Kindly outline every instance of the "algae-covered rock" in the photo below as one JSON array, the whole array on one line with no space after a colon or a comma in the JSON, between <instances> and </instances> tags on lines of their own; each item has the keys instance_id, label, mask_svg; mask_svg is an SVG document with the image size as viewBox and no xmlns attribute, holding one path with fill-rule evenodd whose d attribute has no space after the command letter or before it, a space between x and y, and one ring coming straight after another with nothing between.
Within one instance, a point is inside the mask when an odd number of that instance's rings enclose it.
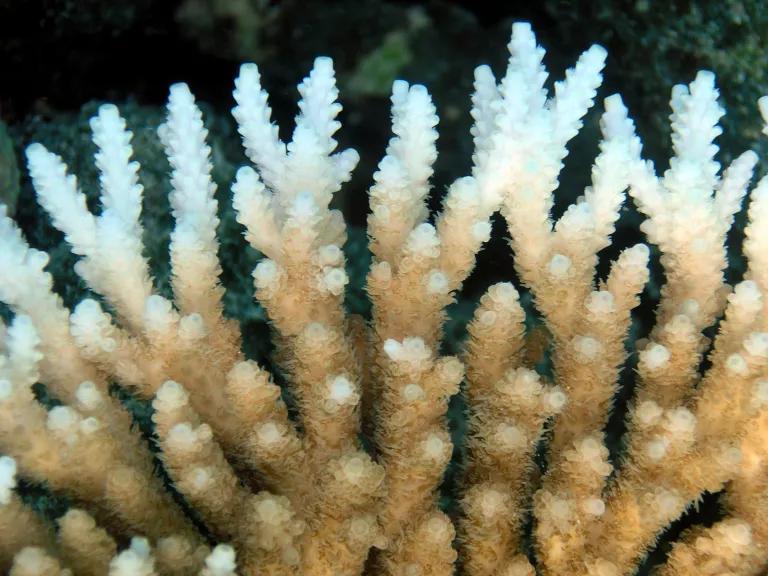
<instances>
[{"instance_id":1,"label":"algae-covered rock","mask_svg":"<svg viewBox=\"0 0 768 576\"><path fill-rule=\"evenodd\" d=\"M708 69L715 73L727 114L723 120L724 131L719 143L726 161L747 148L758 146L763 152L768 151L765 138L760 138L761 123L757 111L756 100L768 92L768 15L764 0L725 0L717 2L698 0L655 2L648 0L617 0L606 2L548 0L543 6L556 23L557 41L566 45L578 42L587 34L594 40L604 44L609 53L606 75L607 85L622 93L638 123L646 149L657 158L667 157L669 128L668 119L670 90L674 84L691 82L697 70Z\"/></svg>"},{"instance_id":2,"label":"algae-covered rock","mask_svg":"<svg viewBox=\"0 0 768 576\"><path fill-rule=\"evenodd\" d=\"M5 204L10 215L14 213L20 188L20 176L15 154L13 143L9 135L7 128L4 123L0 121L0 203Z\"/></svg>"},{"instance_id":3,"label":"algae-covered rock","mask_svg":"<svg viewBox=\"0 0 768 576\"><path fill-rule=\"evenodd\" d=\"M176 9L175 17L180 26L182 34L195 40L204 51L228 58L260 60L268 54L268 50L271 45L270 31L280 13L280 5L266 0L182 0Z\"/></svg>"}]
</instances>

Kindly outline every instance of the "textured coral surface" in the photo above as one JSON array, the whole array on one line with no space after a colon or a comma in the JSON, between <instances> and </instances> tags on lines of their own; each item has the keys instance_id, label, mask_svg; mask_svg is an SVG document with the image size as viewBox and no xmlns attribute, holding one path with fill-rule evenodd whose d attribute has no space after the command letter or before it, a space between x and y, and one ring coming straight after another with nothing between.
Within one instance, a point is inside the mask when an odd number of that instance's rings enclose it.
<instances>
[{"instance_id":1,"label":"textured coral surface","mask_svg":"<svg viewBox=\"0 0 768 576\"><path fill-rule=\"evenodd\" d=\"M0 333L0 568L14 575L359 575L621 575L634 573L662 533L707 495L719 493L719 516L678 535L659 574L760 574L768 565L768 377L768 178L752 186L742 252L747 262L744 277L732 285L725 281L727 235L750 189L758 155L746 151L723 170L716 158L722 111L713 73L704 71L671 92L672 156L662 175L643 156L641 142L619 94L603 99L599 126L602 137L587 188L558 218L552 212L565 158L600 85L607 51L594 45L549 90L543 56L529 25L517 22L512 28L507 69L498 81L488 65L476 68L471 106L472 170L449 186L436 213L428 210L439 118L427 88L398 80L392 85L392 136L369 189L367 307L350 305L349 235L343 214L332 202L360 160L355 149L337 150L340 106L332 60L319 57L299 86L299 109L289 142L280 138L257 65L243 64L235 82L233 114L248 162L232 178L230 208L219 205L212 150L201 111L187 84L171 86L166 118L156 132L170 167L169 274L158 279L151 238L162 215L142 213L143 196L157 192L142 178L130 127L115 105L102 105L90 121L101 199L92 207L60 156L39 143L26 147L27 168L40 203L75 254L74 267L90 294L68 309L54 288L47 254L30 246L4 208L0 217L0 299L13 313ZM268 363L248 356L246 319L229 317L219 253L242 248L219 244L217 228L234 225L232 213L258 260L253 270L254 296L270 323L272 343ZM449 308L472 271L479 251L504 224L514 265L481 296L468 323L466 341L455 357L441 349ZM653 266L661 266L664 278L652 326L638 338L632 320ZM628 196L645 218L640 228L648 242L617 248L611 240ZM43 489L66 505L43 514L30 506L32 487ZM620 383L630 377L631 398Z\"/></svg>"}]
</instances>

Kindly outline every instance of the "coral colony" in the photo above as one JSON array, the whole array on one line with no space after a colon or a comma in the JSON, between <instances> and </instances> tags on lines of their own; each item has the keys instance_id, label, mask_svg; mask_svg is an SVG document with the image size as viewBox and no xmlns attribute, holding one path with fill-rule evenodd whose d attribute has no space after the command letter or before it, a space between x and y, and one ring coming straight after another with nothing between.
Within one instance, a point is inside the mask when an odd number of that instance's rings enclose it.
<instances>
[{"instance_id":1,"label":"coral colony","mask_svg":"<svg viewBox=\"0 0 768 576\"><path fill-rule=\"evenodd\" d=\"M658 574L759 574L768 560L768 178L752 188L743 252L748 263L743 282L725 284L726 236L747 192L758 157L747 151L722 172L714 158L722 111L712 73L701 72L689 86L675 86L671 98L673 158L661 177L641 156L641 143L619 95L603 100L600 148L585 193L555 223L550 214L568 144L596 96L606 55L598 45L587 50L548 96L543 55L528 24L513 25L508 67L500 82L486 65L476 69L472 107L474 152L471 173L449 186L440 212L431 220L426 205L436 153L437 113L426 88L397 80L392 89L392 138L372 180L368 232L373 259L367 279L371 320L345 311L344 216L328 206L359 160L355 150L336 151L338 96L331 59L319 58L299 89L301 99L291 142L281 142L256 65L244 64L235 83L233 114L251 165L239 168L231 197L248 242L264 256L253 271L255 297L266 310L275 333L275 361L290 390L290 403L269 372L242 354L238 322L223 315L211 155L200 110L186 84L171 87L166 123L157 130L171 164L173 231L170 240L173 301L156 294L142 247L142 190L127 128L115 105L103 105L91 122L101 185L101 211L94 215L60 157L36 143L25 152L38 200L79 257L75 270L100 299L85 299L70 311L53 291L47 254L29 247L5 211L0 219L0 298L15 314L0 336L0 567L14 575L451 575L457 570L472 576L575 575L631 575L661 533L705 493L722 491L723 515L716 523L683 531ZM637 357L637 387L626 414L627 430L622 458L610 460L604 431L625 359L631 314L648 279L649 248L642 243L621 251L604 278L596 278L597 254L608 246L627 192L645 217L641 230L660 253L665 277L654 329L629 352ZM472 270L498 211L507 223L516 274L542 318L545 329L528 330L516 287L507 281L487 287L468 328L469 336L459 358L438 354L447 307ZM445 411L462 382L468 410L467 456L460 473L459 511L450 517L438 506L438 489L453 451ZM45 484L72 504L53 524L32 510L16 491L17 479ZM112 382L153 406L155 453L120 400L109 391ZM31 387L40 381L58 402L53 407L39 403ZM547 348L552 370L535 370L542 346ZM703 332L719 322L714 340Z\"/></svg>"}]
</instances>

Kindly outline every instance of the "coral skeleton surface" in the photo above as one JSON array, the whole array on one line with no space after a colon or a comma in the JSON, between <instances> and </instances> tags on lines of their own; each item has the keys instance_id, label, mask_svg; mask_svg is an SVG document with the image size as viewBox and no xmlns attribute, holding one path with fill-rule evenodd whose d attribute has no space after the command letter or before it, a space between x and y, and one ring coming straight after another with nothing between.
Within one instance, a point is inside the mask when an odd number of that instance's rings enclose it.
<instances>
[{"instance_id":1,"label":"coral skeleton surface","mask_svg":"<svg viewBox=\"0 0 768 576\"><path fill-rule=\"evenodd\" d=\"M345 220L330 204L359 161L355 149L337 150L340 106L331 59L319 57L299 88L299 110L290 142L281 141L256 65L244 64L235 83L233 113L250 165L240 168L232 185L232 203L249 244L263 256L253 272L255 294L274 328L274 374L244 355L238 321L224 316L217 235L219 209L202 114L186 84L171 86L166 122L157 130L171 167L173 229L170 239L172 301L156 292L142 242L140 166L132 158L131 134L115 105L103 105L91 122L101 189L101 210L94 214L60 156L36 143L25 149L29 171L39 202L79 258L75 270L94 294L69 311L54 291L46 254L29 246L3 208L0 217L0 298L14 315L0 331L0 568L14 576L85 575L360 575L426 576L631 575L663 532L706 493L721 492L722 515L714 524L684 530L657 572L664 575L761 574L768 561L768 178L752 187L743 251L748 263L743 281L726 284L726 237L749 189L758 156L746 151L723 170L715 159L722 110L711 72L671 92L672 159L662 175L645 159L632 121L618 94L603 100L600 147L584 194L554 222L554 198L567 149L596 97L606 53L593 45L548 93L544 54L527 23L513 25L507 70L499 81L487 65L476 69L472 100L472 172L449 185L439 212L431 217L427 205L436 153L437 111L426 88L397 80L392 89L392 137L369 187L368 233L372 261L365 284L373 310L367 319L346 311ZM459 358L439 353L447 308L475 266L476 256L489 239L496 213L506 222L518 286L505 281L488 287L478 304ZM651 251L643 243L624 249L599 278L598 254L608 247L628 193L645 218L641 229L659 252L665 278L652 330L627 347L633 312L648 279ZM440 485L456 451L446 417L450 398L462 393L468 409L456 511L440 508ZM611 456L605 431L628 355L636 359L636 381L619 458ZM20 479L68 498L67 512L55 519L37 513L16 487ZM128 394L151 404L153 428L149 439L134 426L124 399ZM56 402L39 401L38 382ZM527 294L539 320L533 325Z\"/></svg>"}]
</instances>

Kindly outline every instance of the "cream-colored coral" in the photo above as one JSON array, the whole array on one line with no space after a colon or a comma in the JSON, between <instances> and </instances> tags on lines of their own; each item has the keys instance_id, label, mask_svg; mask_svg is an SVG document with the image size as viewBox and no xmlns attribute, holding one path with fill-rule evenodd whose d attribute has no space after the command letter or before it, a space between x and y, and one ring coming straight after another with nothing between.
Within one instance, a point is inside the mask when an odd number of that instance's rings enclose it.
<instances>
[{"instance_id":1,"label":"cream-colored coral","mask_svg":"<svg viewBox=\"0 0 768 576\"><path fill-rule=\"evenodd\" d=\"M722 114L712 74L705 72L672 93L673 160L661 178L645 160L628 111L617 94L603 99L600 149L585 193L554 222L554 195L568 147L596 97L606 53L596 45L585 52L549 95L542 50L527 23L513 25L508 66L500 82L485 65L475 72L472 171L449 186L438 215L426 208L436 151L438 116L426 87L396 81L392 93L392 138L372 180L368 226L372 262L367 279L371 319L350 315L344 307L346 224L330 203L359 161L355 150L336 151L339 105L332 60L319 57L300 87L299 111L290 143L280 139L256 65L244 64L236 81L234 115L250 164L237 171L231 199L248 242L264 256L253 271L255 293L275 330L275 362L290 392L292 411L272 373L243 354L237 320L224 316L217 240L218 210L203 117L187 85L171 87L167 120L158 130L172 169L171 300L155 292L142 243L142 188L128 130L116 107L104 104L91 123L101 186L101 212L93 214L61 158L37 143L26 148L29 170L39 201L79 257L75 270L99 298L85 299L70 312L54 292L45 254L29 246L12 220L0 213L0 298L14 313L0 334L0 569L15 575L336 575L449 576L459 565L470 576L631 575L660 533L706 492L723 491L724 517L714 525L686 530L660 571L666 574L757 574L768 565L768 452L768 178L753 189L744 249L749 265L743 282L726 284L726 236L749 187L757 157L747 151L720 174L715 143ZM494 283L479 300L461 356L440 353L446 309L470 274L498 211L506 222L519 285ZM659 250L666 279L653 330L628 348L631 319L649 275L650 249L643 243L620 250L604 278L597 275L601 252L608 247L628 191L646 218L641 230ZM451 517L439 505L440 484L457 448L447 420L449 400L463 389L468 414L458 514ZM637 382L621 459L609 452L605 429L629 354L637 357ZM74 506L52 526L25 503L15 488L19 476L68 497ZM112 383L152 405L156 460L123 404L109 391ZM39 403L31 387L40 381L58 402L53 408ZM718 323L713 343L703 332Z\"/></svg>"}]
</instances>

